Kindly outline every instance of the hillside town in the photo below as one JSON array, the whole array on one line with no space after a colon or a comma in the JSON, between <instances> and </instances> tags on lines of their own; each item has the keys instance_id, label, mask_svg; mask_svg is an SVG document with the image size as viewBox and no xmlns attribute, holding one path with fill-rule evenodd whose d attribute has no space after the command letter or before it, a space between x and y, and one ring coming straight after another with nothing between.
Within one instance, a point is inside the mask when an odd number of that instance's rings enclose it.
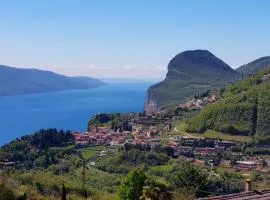
<instances>
[{"instance_id":1,"label":"hillside town","mask_svg":"<svg viewBox=\"0 0 270 200\"><path fill-rule=\"evenodd\" d=\"M172 125L169 118L159 119L156 117L152 118L145 116L140 116L132 125L132 131L116 131L105 126L97 126L86 132L74 132L73 134L77 148L85 148L91 146L96 146L100 145L118 147L123 147L126 145L140 146L146 148L146 147L154 150L158 148L170 148L173 152L173 158L186 160L195 164L204 165L211 167L218 166L225 168L234 168L244 170L252 170L263 171L265 167L270 167L270 158L266 157L262 158L253 156L246 153L242 153L241 149L243 149L244 145L243 143L218 139L212 139L201 137L189 137L188 135L180 134L174 134L172 135L168 134L172 129ZM214 96L210 99L215 100ZM160 131L160 125L162 128Z\"/></svg>"},{"instance_id":2,"label":"hillside town","mask_svg":"<svg viewBox=\"0 0 270 200\"><path fill-rule=\"evenodd\" d=\"M216 93L211 93L209 92L211 91L207 92L201 96L196 96L190 100L182 104L177 105L176 108L176 109L189 110L199 110L201 109L208 104L217 101L218 97Z\"/></svg>"}]
</instances>

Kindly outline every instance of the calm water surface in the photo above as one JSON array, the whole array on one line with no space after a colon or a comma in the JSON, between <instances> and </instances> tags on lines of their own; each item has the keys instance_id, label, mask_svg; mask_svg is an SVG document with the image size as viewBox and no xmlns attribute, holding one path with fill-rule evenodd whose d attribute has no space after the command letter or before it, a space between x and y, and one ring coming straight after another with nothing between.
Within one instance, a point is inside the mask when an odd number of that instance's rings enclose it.
<instances>
[{"instance_id":1,"label":"calm water surface","mask_svg":"<svg viewBox=\"0 0 270 200\"><path fill-rule=\"evenodd\" d=\"M143 105L146 92L149 86L153 84L153 81L136 83L132 82L116 82L112 83L108 86L89 90L82 90L59 92L54 93L38 94L7 97L0 98L0 145L26 134L32 133L41 128L59 128L82 131L86 129L89 118L97 113L104 112L139 112L143 111Z\"/></svg>"}]
</instances>

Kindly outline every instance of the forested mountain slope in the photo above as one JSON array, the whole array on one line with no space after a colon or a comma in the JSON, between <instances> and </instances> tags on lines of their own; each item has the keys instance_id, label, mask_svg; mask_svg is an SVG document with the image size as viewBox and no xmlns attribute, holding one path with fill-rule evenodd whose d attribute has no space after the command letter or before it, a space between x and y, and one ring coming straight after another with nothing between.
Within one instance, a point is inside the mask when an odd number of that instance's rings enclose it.
<instances>
[{"instance_id":1,"label":"forested mountain slope","mask_svg":"<svg viewBox=\"0 0 270 200\"><path fill-rule=\"evenodd\" d=\"M97 87L106 85L105 83L97 79L90 78L86 77L69 77L48 71L39 70L35 69L27 69L17 68L0 65L0 96L5 96L26 94L59 91L77 89L89 89Z\"/></svg>"},{"instance_id":2,"label":"forested mountain slope","mask_svg":"<svg viewBox=\"0 0 270 200\"><path fill-rule=\"evenodd\" d=\"M208 51L206 50L194 50L192 51L186 51L178 54L169 62L168 67L168 71L165 80L149 88L147 96L146 101L145 107L147 112L149 106L155 104L155 106L160 107L168 105L172 105L176 103L181 103L191 98L194 94L200 93L209 89L225 87L229 83L234 82L240 78L239 74L229 66L221 60Z\"/></svg>"},{"instance_id":3,"label":"forested mountain slope","mask_svg":"<svg viewBox=\"0 0 270 200\"><path fill-rule=\"evenodd\" d=\"M243 65L236 69L236 71L242 75L243 77L247 77L256 73L259 71L263 70L266 66L270 65L270 56L266 56L255 60L247 64Z\"/></svg>"},{"instance_id":4,"label":"forested mountain slope","mask_svg":"<svg viewBox=\"0 0 270 200\"><path fill-rule=\"evenodd\" d=\"M270 136L270 68L268 67L252 77L238 82L230 86L224 94L222 99L215 103L208 105L204 108L195 116L188 120L187 131L202 133L209 129L231 134L250 135L256 135L264 138Z\"/></svg>"}]
</instances>

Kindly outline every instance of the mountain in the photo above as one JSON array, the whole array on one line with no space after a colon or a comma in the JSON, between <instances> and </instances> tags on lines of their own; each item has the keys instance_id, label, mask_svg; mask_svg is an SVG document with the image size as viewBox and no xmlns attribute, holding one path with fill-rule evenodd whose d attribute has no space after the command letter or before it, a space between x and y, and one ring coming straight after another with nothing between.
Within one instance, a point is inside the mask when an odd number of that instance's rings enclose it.
<instances>
[{"instance_id":1,"label":"mountain","mask_svg":"<svg viewBox=\"0 0 270 200\"><path fill-rule=\"evenodd\" d=\"M236 69L236 71L242 75L242 76L246 77L256 73L263 69L267 66L270 65L270 56L266 56L255 60L247 64L243 65Z\"/></svg>"},{"instance_id":2,"label":"mountain","mask_svg":"<svg viewBox=\"0 0 270 200\"><path fill-rule=\"evenodd\" d=\"M254 76L238 82L230 86L224 94L222 99L212 104L208 105L204 108L196 115L192 117L188 120L187 131L191 132L204 133L207 129L211 129L225 133L241 135L250 135L263 138L267 137L267 142L270 143L270 67L269 67L254 75Z\"/></svg>"},{"instance_id":3,"label":"mountain","mask_svg":"<svg viewBox=\"0 0 270 200\"><path fill-rule=\"evenodd\" d=\"M240 78L239 74L235 71L229 66L210 52L206 50L195 50L191 51L185 51L176 55L168 64L168 71L165 80L149 88L146 99L145 104L145 109L146 113L150 113L156 111L163 106L173 105L177 103L181 103L191 98L194 94L200 93L209 89L225 87L226 84L234 82Z\"/></svg>"},{"instance_id":4,"label":"mountain","mask_svg":"<svg viewBox=\"0 0 270 200\"><path fill-rule=\"evenodd\" d=\"M0 96L18 95L27 94L48 92L78 89L88 89L106 85L107 84L97 79L90 78L86 77L69 77L52 72L34 69L26 69L11 67L0 65Z\"/></svg>"}]
</instances>

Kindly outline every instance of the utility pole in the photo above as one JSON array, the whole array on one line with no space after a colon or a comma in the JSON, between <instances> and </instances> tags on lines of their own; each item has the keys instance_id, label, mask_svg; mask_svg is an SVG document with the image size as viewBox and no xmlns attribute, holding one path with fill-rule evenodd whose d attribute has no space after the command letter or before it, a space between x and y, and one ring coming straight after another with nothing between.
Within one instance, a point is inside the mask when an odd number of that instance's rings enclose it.
<instances>
[{"instance_id":1,"label":"utility pole","mask_svg":"<svg viewBox=\"0 0 270 200\"><path fill-rule=\"evenodd\" d=\"M85 186L86 182L85 177L85 161L83 158L83 162L82 177L82 200L87 200L87 192Z\"/></svg>"}]
</instances>

